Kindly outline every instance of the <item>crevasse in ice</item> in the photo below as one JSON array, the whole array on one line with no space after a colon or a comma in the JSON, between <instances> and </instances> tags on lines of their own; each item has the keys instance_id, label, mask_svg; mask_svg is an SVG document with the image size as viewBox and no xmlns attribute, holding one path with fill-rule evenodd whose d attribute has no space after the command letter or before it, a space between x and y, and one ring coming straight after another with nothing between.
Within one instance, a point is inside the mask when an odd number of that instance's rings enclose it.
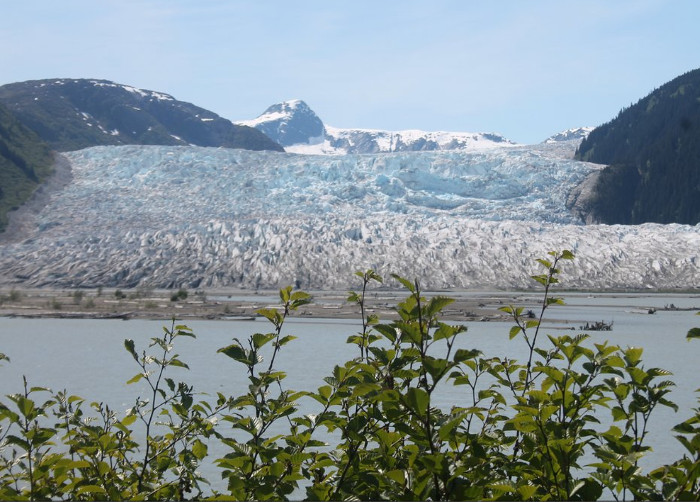
<instances>
[{"instance_id":1,"label":"crevasse in ice","mask_svg":"<svg viewBox=\"0 0 700 502\"><path fill-rule=\"evenodd\" d=\"M73 180L37 215L37 229L26 241L0 247L0 282L79 287L120 286L278 287L298 281L304 288L345 288L352 284L352 271L375 266L379 271L421 277L427 287L528 287L534 259L553 249L573 249L578 259L565 271L568 288L631 288L694 287L700 283L697 267L700 239L700 228L680 225L642 225L638 227L583 225L579 216L568 209L571 192L601 166L565 159L558 147L513 147L467 152L460 151L410 152L328 157L212 148L147 146L97 147L66 154L72 165Z\"/></svg>"}]
</instances>

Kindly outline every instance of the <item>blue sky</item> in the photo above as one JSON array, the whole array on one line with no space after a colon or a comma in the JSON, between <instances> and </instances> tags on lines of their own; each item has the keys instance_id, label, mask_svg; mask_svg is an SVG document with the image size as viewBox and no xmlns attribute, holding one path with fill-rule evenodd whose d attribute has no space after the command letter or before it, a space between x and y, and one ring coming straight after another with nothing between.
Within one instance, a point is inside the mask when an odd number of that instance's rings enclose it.
<instances>
[{"instance_id":1,"label":"blue sky","mask_svg":"<svg viewBox=\"0 0 700 502\"><path fill-rule=\"evenodd\" d=\"M0 50L1 84L54 77L101 78L169 94L234 120L253 119L273 103L294 98L304 99L326 124L344 128L409 129L498 132L515 141L532 144L566 128L604 123L660 85L685 72L700 67L700 3L696 0L591 0L586 1L460 0L285 0L99 0L24 0L3 4Z\"/></svg>"}]
</instances>

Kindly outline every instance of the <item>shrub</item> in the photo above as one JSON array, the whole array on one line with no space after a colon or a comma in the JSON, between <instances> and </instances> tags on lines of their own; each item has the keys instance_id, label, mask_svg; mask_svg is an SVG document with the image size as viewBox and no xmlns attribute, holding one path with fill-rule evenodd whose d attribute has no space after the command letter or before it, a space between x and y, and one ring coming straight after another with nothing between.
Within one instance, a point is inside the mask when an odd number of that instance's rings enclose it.
<instances>
[{"instance_id":1,"label":"shrub","mask_svg":"<svg viewBox=\"0 0 700 502\"><path fill-rule=\"evenodd\" d=\"M79 305L81 304L84 296L84 292L79 290L75 290L72 294L74 304Z\"/></svg>"},{"instance_id":2,"label":"shrub","mask_svg":"<svg viewBox=\"0 0 700 502\"><path fill-rule=\"evenodd\" d=\"M170 298L170 301L175 302L177 301L186 299L188 297L188 293L185 289L181 288L177 291L177 292L173 293Z\"/></svg>"}]
</instances>

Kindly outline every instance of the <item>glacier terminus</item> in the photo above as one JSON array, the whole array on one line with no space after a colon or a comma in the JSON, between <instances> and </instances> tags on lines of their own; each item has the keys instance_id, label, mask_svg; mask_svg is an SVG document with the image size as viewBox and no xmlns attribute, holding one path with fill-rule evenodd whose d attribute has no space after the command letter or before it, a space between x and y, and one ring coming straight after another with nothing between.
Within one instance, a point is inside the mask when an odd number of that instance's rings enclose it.
<instances>
[{"instance_id":1,"label":"glacier terminus","mask_svg":"<svg viewBox=\"0 0 700 502\"><path fill-rule=\"evenodd\" d=\"M106 287L276 288L292 284L308 289L344 289L354 287L353 271L374 268L381 274L395 273L421 279L424 288L527 288L534 285L529 276L537 270L535 260L551 250L571 249L578 257L562 271L563 287L574 289L653 289L694 288L700 284L700 226L646 224L637 226L599 225L586 222L585 203L591 181L603 166L571 160L575 141L553 141L531 146L510 145L478 150L447 150L345 155L315 155L186 146L102 146L64 153L70 165L70 180L49 195L47 202L33 214L25 231L0 245L0 284L81 288Z\"/></svg>"},{"instance_id":2,"label":"glacier terminus","mask_svg":"<svg viewBox=\"0 0 700 502\"><path fill-rule=\"evenodd\" d=\"M564 270L563 279L566 288L693 288L699 284L700 227L677 225L614 226L585 224L585 187L603 166L571 160L571 142L556 142L530 146L512 146L475 151L437 151L328 156L185 146L100 146L67 153L71 178L33 217L33 223L21 238L0 246L0 280L4 284L62 287L124 287L275 288L289 284L321 289L353 287L353 271L373 267L383 274L394 273L420 278L426 288L526 288L533 285L528 276L536 270L534 260L551 250L572 249L578 258Z\"/></svg>"}]
</instances>

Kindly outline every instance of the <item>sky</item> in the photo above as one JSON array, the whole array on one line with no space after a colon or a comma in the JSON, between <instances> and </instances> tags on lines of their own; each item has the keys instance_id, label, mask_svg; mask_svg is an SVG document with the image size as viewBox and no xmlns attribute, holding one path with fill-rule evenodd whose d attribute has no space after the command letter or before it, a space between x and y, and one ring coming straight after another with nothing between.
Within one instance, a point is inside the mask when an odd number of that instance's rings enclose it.
<instances>
[{"instance_id":1,"label":"sky","mask_svg":"<svg viewBox=\"0 0 700 502\"><path fill-rule=\"evenodd\" d=\"M170 94L234 121L256 118L270 105L289 99L303 99L328 126L397 130L493 132L520 143L535 143L568 128L600 125L669 80L700 66L699 0L486 0L276 0L24 0L3 2L0 36L0 84L50 78L98 78Z\"/></svg>"}]
</instances>

